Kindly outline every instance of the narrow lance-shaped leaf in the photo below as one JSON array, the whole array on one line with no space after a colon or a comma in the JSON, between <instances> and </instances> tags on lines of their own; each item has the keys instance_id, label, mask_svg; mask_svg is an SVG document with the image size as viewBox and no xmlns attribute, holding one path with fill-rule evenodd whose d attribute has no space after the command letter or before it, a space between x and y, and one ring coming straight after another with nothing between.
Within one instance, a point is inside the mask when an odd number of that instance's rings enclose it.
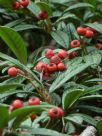
<instances>
[{"instance_id":1,"label":"narrow lance-shaped leaf","mask_svg":"<svg viewBox=\"0 0 102 136\"><path fill-rule=\"evenodd\" d=\"M4 126L5 128L8 122L9 116L9 115L7 107L3 106L0 105L0 129L4 128Z\"/></svg>"},{"instance_id":2,"label":"narrow lance-shaped leaf","mask_svg":"<svg viewBox=\"0 0 102 136\"><path fill-rule=\"evenodd\" d=\"M27 63L27 51L26 46L23 40L19 34L12 29L7 27L4 27L0 26L0 36L2 39L6 44L13 52L20 61L25 64Z\"/></svg>"}]
</instances>

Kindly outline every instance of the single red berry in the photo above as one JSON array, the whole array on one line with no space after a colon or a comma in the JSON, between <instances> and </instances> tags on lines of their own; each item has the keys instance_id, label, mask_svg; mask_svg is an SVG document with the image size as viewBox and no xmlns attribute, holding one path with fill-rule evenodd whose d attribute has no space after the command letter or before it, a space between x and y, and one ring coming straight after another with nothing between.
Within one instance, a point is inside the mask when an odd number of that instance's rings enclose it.
<instances>
[{"instance_id":1,"label":"single red berry","mask_svg":"<svg viewBox=\"0 0 102 136\"><path fill-rule=\"evenodd\" d=\"M36 70L39 72L45 71L44 72L47 70L47 66L44 62L40 62L36 65Z\"/></svg>"},{"instance_id":2,"label":"single red berry","mask_svg":"<svg viewBox=\"0 0 102 136\"><path fill-rule=\"evenodd\" d=\"M48 13L45 11L41 11L40 13L39 11L38 18L38 19L43 20L48 19Z\"/></svg>"},{"instance_id":3,"label":"single red berry","mask_svg":"<svg viewBox=\"0 0 102 136\"><path fill-rule=\"evenodd\" d=\"M102 43L97 43L95 47L100 50L102 50Z\"/></svg>"},{"instance_id":4,"label":"single red berry","mask_svg":"<svg viewBox=\"0 0 102 136\"><path fill-rule=\"evenodd\" d=\"M52 118L57 118L58 114L58 110L54 108L52 108L48 111L48 115Z\"/></svg>"},{"instance_id":5,"label":"single red berry","mask_svg":"<svg viewBox=\"0 0 102 136\"><path fill-rule=\"evenodd\" d=\"M37 115L36 114L32 114L30 117L32 122L37 118Z\"/></svg>"},{"instance_id":6,"label":"single red berry","mask_svg":"<svg viewBox=\"0 0 102 136\"><path fill-rule=\"evenodd\" d=\"M73 40L70 45L71 45L71 48L75 48L80 47L80 41L78 40Z\"/></svg>"},{"instance_id":7,"label":"single red berry","mask_svg":"<svg viewBox=\"0 0 102 136\"><path fill-rule=\"evenodd\" d=\"M18 100L14 100L12 103L13 109L18 109L23 107L23 102L21 100L17 99Z\"/></svg>"},{"instance_id":8,"label":"single red berry","mask_svg":"<svg viewBox=\"0 0 102 136\"><path fill-rule=\"evenodd\" d=\"M68 57L68 52L64 50L61 49L58 53L58 56L62 59L64 59Z\"/></svg>"},{"instance_id":9,"label":"single red berry","mask_svg":"<svg viewBox=\"0 0 102 136\"><path fill-rule=\"evenodd\" d=\"M58 71L64 71L66 68L65 64L61 62L61 64L60 62L57 66Z\"/></svg>"},{"instance_id":10,"label":"single red berry","mask_svg":"<svg viewBox=\"0 0 102 136\"><path fill-rule=\"evenodd\" d=\"M15 10L16 10L20 9L21 5L20 2L14 2L12 5L12 9Z\"/></svg>"},{"instance_id":11,"label":"single red berry","mask_svg":"<svg viewBox=\"0 0 102 136\"><path fill-rule=\"evenodd\" d=\"M8 75L12 77L16 77L18 72L17 68L13 67L12 67L8 69Z\"/></svg>"},{"instance_id":12,"label":"single red berry","mask_svg":"<svg viewBox=\"0 0 102 136\"><path fill-rule=\"evenodd\" d=\"M49 73L48 72L44 72L42 76L43 79L46 80L49 78Z\"/></svg>"},{"instance_id":13,"label":"single red berry","mask_svg":"<svg viewBox=\"0 0 102 136\"><path fill-rule=\"evenodd\" d=\"M45 54L45 57L48 59L50 59L53 55L54 57L54 53L52 49L48 49Z\"/></svg>"},{"instance_id":14,"label":"single red berry","mask_svg":"<svg viewBox=\"0 0 102 136\"><path fill-rule=\"evenodd\" d=\"M72 59L78 56L78 53L75 51L73 51L73 52L69 54L69 59Z\"/></svg>"},{"instance_id":15,"label":"single red berry","mask_svg":"<svg viewBox=\"0 0 102 136\"><path fill-rule=\"evenodd\" d=\"M62 113L63 111L61 109L57 108L52 108L48 111L48 115L53 119L56 118L54 119L61 118L62 117L64 113Z\"/></svg>"},{"instance_id":16,"label":"single red berry","mask_svg":"<svg viewBox=\"0 0 102 136\"><path fill-rule=\"evenodd\" d=\"M47 68L50 73L52 73L56 71L57 71L57 65L53 63L51 63L47 65Z\"/></svg>"},{"instance_id":17,"label":"single red berry","mask_svg":"<svg viewBox=\"0 0 102 136\"><path fill-rule=\"evenodd\" d=\"M91 30L87 30L85 36L87 38L92 38L94 36L94 32Z\"/></svg>"},{"instance_id":18,"label":"single red berry","mask_svg":"<svg viewBox=\"0 0 102 136\"><path fill-rule=\"evenodd\" d=\"M29 4L29 0L22 0L20 3L23 7L27 7Z\"/></svg>"},{"instance_id":19,"label":"single red berry","mask_svg":"<svg viewBox=\"0 0 102 136\"><path fill-rule=\"evenodd\" d=\"M40 105L40 99L36 97L34 98L30 98L28 101L28 105L31 106L36 105Z\"/></svg>"},{"instance_id":20,"label":"single red berry","mask_svg":"<svg viewBox=\"0 0 102 136\"><path fill-rule=\"evenodd\" d=\"M50 62L52 63L59 64L61 62L61 58L57 55L55 55L51 57Z\"/></svg>"},{"instance_id":21,"label":"single red berry","mask_svg":"<svg viewBox=\"0 0 102 136\"><path fill-rule=\"evenodd\" d=\"M78 27L77 30L78 35L84 36L86 33L86 29L82 27Z\"/></svg>"}]
</instances>

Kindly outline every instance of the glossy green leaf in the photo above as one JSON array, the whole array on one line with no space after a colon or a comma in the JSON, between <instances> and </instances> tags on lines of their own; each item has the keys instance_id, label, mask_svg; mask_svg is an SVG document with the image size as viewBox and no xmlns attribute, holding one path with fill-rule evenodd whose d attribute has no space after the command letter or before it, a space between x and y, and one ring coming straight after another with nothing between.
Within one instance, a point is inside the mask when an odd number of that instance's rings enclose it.
<instances>
[{"instance_id":1,"label":"glossy green leaf","mask_svg":"<svg viewBox=\"0 0 102 136\"><path fill-rule=\"evenodd\" d=\"M0 84L0 93L2 93L11 89L13 89L19 87L23 87L23 85L22 84L18 84L14 83L16 84Z\"/></svg>"},{"instance_id":2,"label":"glossy green leaf","mask_svg":"<svg viewBox=\"0 0 102 136\"><path fill-rule=\"evenodd\" d=\"M7 107L3 106L0 105L0 129L4 129L2 128L6 127L7 123L8 123L9 115Z\"/></svg>"},{"instance_id":3,"label":"glossy green leaf","mask_svg":"<svg viewBox=\"0 0 102 136\"><path fill-rule=\"evenodd\" d=\"M75 114L70 114L66 117L65 118L65 119L72 122L72 123L79 124L81 125L83 122L83 118L79 115L75 115L77 114L73 115Z\"/></svg>"},{"instance_id":4,"label":"glossy green leaf","mask_svg":"<svg viewBox=\"0 0 102 136\"><path fill-rule=\"evenodd\" d=\"M27 51L26 46L23 40L19 34L10 28L6 27L2 27L1 25L0 30L0 36L2 39L6 44L12 51L21 62L25 64L27 63ZM23 54L22 52L23 50Z\"/></svg>"},{"instance_id":5,"label":"glossy green leaf","mask_svg":"<svg viewBox=\"0 0 102 136\"><path fill-rule=\"evenodd\" d=\"M75 90L73 90L65 91L62 97L62 103L63 109L67 109L72 107L74 105L72 104L76 104L75 103L80 97L83 93L83 90L77 89Z\"/></svg>"},{"instance_id":6,"label":"glossy green leaf","mask_svg":"<svg viewBox=\"0 0 102 136\"><path fill-rule=\"evenodd\" d=\"M74 113L74 115L76 115L77 117L77 115L81 117L84 121L94 126L96 126L97 122L95 121L96 120L91 117L91 116L81 113Z\"/></svg>"},{"instance_id":7,"label":"glossy green leaf","mask_svg":"<svg viewBox=\"0 0 102 136\"><path fill-rule=\"evenodd\" d=\"M66 9L64 12L68 12L68 11L77 9L78 7L78 9L83 8L87 8L88 7L92 8L94 7L90 4L86 3L82 3L78 2L77 4L74 4Z\"/></svg>"},{"instance_id":8,"label":"glossy green leaf","mask_svg":"<svg viewBox=\"0 0 102 136\"><path fill-rule=\"evenodd\" d=\"M56 42L60 45L66 49L70 48L69 47L69 39L68 34L62 31L58 30L56 31L51 32L51 35Z\"/></svg>"},{"instance_id":9,"label":"glossy green leaf","mask_svg":"<svg viewBox=\"0 0 102 136\"><path fill-rule=\"evenodd\" d=\"M100 120L97 124L97 128L100 135L101 136L102 134L102 120Z\"/></svg>"}]
</instances>

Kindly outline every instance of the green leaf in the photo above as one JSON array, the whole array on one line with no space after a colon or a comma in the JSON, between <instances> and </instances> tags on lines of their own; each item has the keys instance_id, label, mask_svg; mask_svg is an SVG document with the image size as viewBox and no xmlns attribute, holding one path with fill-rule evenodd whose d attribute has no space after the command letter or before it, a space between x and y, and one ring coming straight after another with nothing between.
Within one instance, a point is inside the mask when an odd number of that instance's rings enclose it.
<instances>
[{"instance_id":1,"label":"green leaf","mask_svg":"<svg viewBox=\"0 0 102 136\"><path fill-rule=\"evenodd\" d=\"M27 8L28 8L28 10L32 12L35 16L38 16L39 11L40 13L40 8L33 2L30 1L30 3Z\"/></svg>"},{"instance_id":2,"label":"green leaf","mask_svg":"<svg viewBox=\"0 0 102 136\"><path fill-rule=\"evenodd\" d=\"M73 105L79 98L83 93L83 90L79 89L74 90L66 91L63 95L62 99L62 103L63 109L67 109L73 106Z\"/></svg>"},{"instance_id":3,"label":"green leaf","mask_svg":"<svg viewBox=\"0 0 102 136\"><path fill-rule=\"evenodd\" d=\"M70 48L69 47L68 44L69 46L69 39L68 34L62 31L58 30L57 31L53 31L52 30L51 35L56 42L60 45L66 49Z\"/></svg>"},{"instance_id":4,"label":"green leaf","mask_svg":"<svg viewBox=\"0 0 102 136\"><path fill-rule=\"evenodd\" d=\"M88 94L92 94L96 92L97 92L102 89L102 85L94 85L96 86L89 87L89 88L85 90L84 95Z\"/></svg>"},{"instance_id":5,"label":"green leaf","mask_svg":"<svg viewBox=\"0 0 102 136\"><path fill-rule=\"evenodd\" d=\"M97 128L100 135L101 136L102 134L102 120L100 120L97 124Z\"/></svg>"},{"instance_id":6,"label":"green leaf","mask_svg":"<svg viewBox=\"0 0 102 136\"><path fill-rule=\"evenodd\" d=\"M76 124L82 124L83 120L83 118L79 115L75 115L77 114L73 115L75 114L70 114L66 117L64 118L67 119L67 120L72 122Z\"/></svg>"},{"instance_id":7,"label":"green leaf","mask_svg":"<svg viewBox=\"0 0 102 136\"><path fill-rule=\"evenodd\" d=\"M16 84L0 84L0 93L5 93L3 92L7 91L11 89L14 89L18 87L23 87L23 85L21 84L14 83Z\"/></svg>"},{"instance_id":8,"label":"green leaf","mask_svg":"<svg viewBox=\"0 0 102 136\"><path fill-rule=\"evenodd\" d=\"M90 116L85 114L79 113L75 113L74 115L78 116L79 114L80 118L81 116L83 120L88 123L96 127L96 123L97 124L95 120Z\"/></svg>"},{"instance_id":9,"label":"green leaf","mask_svg":"<svg viewBox=\"0 0 102 136\"><path fill-rule=\"evenodd\" d=\"M79 39L79 35L77 34L75 26L71 23L68 23L66 28L69 36L70 37L70 41L72 41L74 39Z\"/></svg>"},{"instance_id":10,"label":"green leaf","mask_svg":"<svg viewBox=\"0 0 102 136\"><path fill-rule=\"evenodd\" d=\"M10 28L0 26L0 36L6 44L13 52L20 61L25 64L27 63L27 51L26 46L23 40L19 34ZM23 54L22 52L23 50Z\"/></svg>"},{"instance_id":11,"label":"green leaf","mask_svg":"<svg viewBox=\"0 0 102 136\"><path fill-rule=\"evenodd\" d=\"M0 129L4 129L2 128L6 127L7 123L8 123L9 115L7 107L5 107L0 105Z\"/></svg>"},{"instance_id":12,"label":"green leaf","mask_svg":"<svg viewBox=\"0 0 102 136\"><path fill-rule=\"evenodd\" d=\"M102 95L92 95L90 96L84 96L79 99L82 100L92 100L98 98L98 99L102 99Z\"/></svg>"},{"instance_id":13,"label":"green leaf","mask_svg":"<svg viewBox=\"0 0 102 136\"><path fill-rule=\"evenodd\" d=\"M63 134L56 131L44 128L38 128L34 129L31 129L27 132L30 132L30 134L34 135L47 136L70 136L67 134Z\"/></svg>"},{"instance_id":14,"label":"green leaf","mask_svg":"<svg viewBox=\"0 0 102 136\"><path fill-rule=\"evenodd\" d=\"M67 12L74 9L74 10L78 8L80 9L81 8L87 8L88 7L92 8L94 7L90 4L86 3L82 3L78 2L78 3L71 6L67 8L64 12Z\"/></svg>"},{"instance_id":15,"label":"green leaf","mask_svg":"<svg viewBox=\"0 0 102 136\"><path fill-rule=\"evenodd\" d=\"M40 28L34 25L26 24L21 24L19 25L18 25L12 28L13 29L16 31L21 31L33 29L40 29Z\"/></svg>"},{"instance_id":16,"label":"green leaf","mask_svg":"<svg viewBox=\"0 0 102 136\"><path fill-rule=\"evenodd\" d=\"M98 32L102 34L102 24L97 23L95 24L93 23L89 23L84 25L91 27L89 28L92 28Z\"/></svg>"},{"instance_id":17,"label":"green leaf","mask_svg":"<svg viewBox=\"0 0 102 136\"><path fill-rule=\"evenodd\" d=\"M75 107L78 108L87 110L97 113L102 113L102 108L97 107L93 106L83 105L79 105Z\"/></svg>"}]
</instances>

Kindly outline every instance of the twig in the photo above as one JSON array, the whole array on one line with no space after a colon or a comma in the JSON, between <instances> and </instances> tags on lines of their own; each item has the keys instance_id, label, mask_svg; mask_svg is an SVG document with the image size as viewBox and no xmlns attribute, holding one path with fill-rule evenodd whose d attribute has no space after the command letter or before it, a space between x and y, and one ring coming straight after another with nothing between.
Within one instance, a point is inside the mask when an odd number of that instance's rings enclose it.
<instances>
[{"instance_id":1,"label":"twig","mask_svg":"<svg viewBox=\"0 0 102 136\"><path fill-rule=\"evenodd\" d=\"M79 136L96 136L96 128L92 126L88 126Z\"/></svg>"}]
</instances>

